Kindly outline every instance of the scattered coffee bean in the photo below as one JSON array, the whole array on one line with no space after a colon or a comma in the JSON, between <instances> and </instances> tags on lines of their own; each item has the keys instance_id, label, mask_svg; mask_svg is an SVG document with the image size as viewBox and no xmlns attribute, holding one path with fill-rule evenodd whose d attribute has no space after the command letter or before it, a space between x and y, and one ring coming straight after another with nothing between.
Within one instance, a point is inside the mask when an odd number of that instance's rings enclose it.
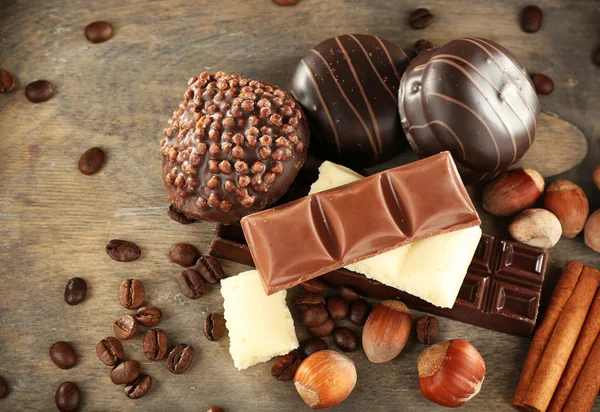
<instances>
[{"instance_id":1,"label":"scattered coffee bean","mask_svg":"<svg viewBox=\"0 0 600 412\"><path fill-rule=\"evenodd\" d=\"M329 318L329 314L327 310L323 305L313 305L304 310L302 321L303 325L310 328L315 327L321 325Z\"/></svg>"},{"instance_id":2,"label":"scattered coffee bean","mask_svg":"<svg viewBox=\"0 0 600 412\"><path fill-rule=\"evenodd\" d=\"M154 329L150 329L146 334L143 341L143 349L146 356L149 360L156 361L163 359L166 354L168 347L168 341L166 333L162 329L156 328Z\"/></svg>"},{"instance_id":3,"label":"scattered coffee bean","mask_svg":"<svg viewBox=\"0 0 600 412\"><path fill-rule=\"evenodd\" d=\"M352 289L348 287L344 286L340 286L340 293L341 297L349 301L355 301L359 299L360 299L360 295Z\"/></svg>"},{"instance_id":4,"label":"scattered coffee bean","mask_svg":"<svg viewBox=\"0 0 600 412\"><path fill-rule=\"evenodd\" d=\"M85 37L92 43L100 43L104 42L108 40L112 37L113 33L113 29L111 25L107 22L103 21L97 21L87 25L84 30Z\"/></svg>"},{"instance_id":5,"label":"scattered coffee bean","mask_svg":"<svg viewBox=\"0 0 600 412\"><path fill-rule=\"evenodd\" d=\"M435 317L431 316L423 316L419 318L416 324L416 331L417 337L420 343L429 345L433 344L437 341L439 333L439 322Z\"/></svg>"},{"instance_id":6,"label":"scattered coffee bean","mask_svg":"<svg viewBox=\"0 0 600 412\"><path fill-rule=\"evenodd\" d=\"M137 308L142 305L145 295L145 290L143 284L140 280L136 279L127 279L121 283L118 295L119 301L122 306L127 309L133 309Z\"/></svg>"},{"instance_id":7,"label":"scattered coffee bean","mask_svg":"<svg viewBox=\"0 0 600 412\"><path fill-rule=\"evenodd\" d=\"M80 303L85 299L87 292L87 284L85 280L79 277L75 277L70 279L67 283L64 293L64 299L67 304L72 305L76 305Z\"/></svg>"},{"instance_id":8,"label":"scattered coffee bean","mask_svg":"<svg viewBox=\"0 0 600 412\"><path fill-rule=\"evenodd\" d=\"M1 399L7 396L9 387L8 384L8 383L4 378L0 377L0 399Z\"/></svg>"},{"instance_id":9,"label":"scattered coffee bean","mask_svg":"<svg viewBox=\"0 0 600 412\"><path fill-rule=\"evenodd\" d=\"M152 327L158 325L162 320L163 317L162 312L160 309L154 306L145 306L138 309L136 313L136 318L139 324L143 325L141 326Z\"/></svg>"},{"instance_id":10,"label":"scattered coffee bean","mask_svg":"<svg viewBox=\"0 0 600 412\"><path fill-rule=\"evenodd\" d=\"M40 103L44 102L48 100L53 96L54 92L52 84L46 80L39 80L31 83L26 86L25 91L25 95L28 100L33 103Z\"/></svg>"},{"instance_id":11,"label":"scattered coffee bean","mask_svg":"<svg viewBox=\"0 0 600 412\"><path fill-rule=\"evenodd\" d=\"M181 266L186 267L190 267L194 265L201 255L197 248L191 244L183 243L177 243L172 246L169 252L169 257L171 261Z\"/></svg>"},{"instance_id":12,"label":"scattered coffee bean","mask_svg":"<svg viewBox=\"0 0 600 412\"><path fill-rule=\"evenodd\" d=\"M93 175L99 170L103 163L105 159L105 155L102 149L98 147L92 147L83 153L80 158L78 163L78 167L81 173L88 175Z\"/></svg>"},{"instance_id":13,"label":"scattered coffee bean","mask_svg":"<svg viewBox=\"0 0 600 412\"><path fill-rule=\"evenodd\" d=\"M211 341L217 341L223 337L226 329L225 321L223 315L219 313L211 313L204 319L204 333L207 339Z\"/></svg>"},{"instance_id":14,"label":"scattered coffee bean","mask_svg":"<svg viewBox=\"0 0 600 412\"><path fill-rule=\"evenodd\" d=\"M224 409L218 406L211 406L208 410L207 412L225 412Z\"/></svg>"},{"instance_id":15,"label":"scattered coffee bean","mask_svg":"<svg viewBox=\"0 0 600 412\"><path fill-rule=\"evenodd\" d=\"M63 382L56 390L55 398L55 402L57 407L59 411L64 412L74 412L78 410L80 405L81 400L81 396L80 391L78 387L75 383L69 382Z\"/></svg>"},{"instance_id":16,"label":"scattered coffee bean","mask_svg":"<svg viewBox=\"0 0 600 412\"><path fill-rule=\"evenodd\" d=\"M599 47L596 52L594 56L594 62L596 65L600 66L600 47Z\"/></svg>"},{"instance_id":17,"label":"scattered coffee bean","mask_svg":"<svg viewBox=\"0 0 600 412\"><path fill-rule=\"evenodd\" d=\"M547 95L551 93L554 89L554 84L551 78L543 74L532 74L532 80L535 87L536 93L542 95Z\"/></svg>"},{"instance_id":18,"label":"scattered coffee bean","mask_svg":"<svg viewBox=\"0 0 600 412\"><path fill-rule=\"evenodd\" d=\"M522 14L522 27L525 32L529 33L533 33L537 32L541 28L543 21L543 13L541 9L536 6L531 5L524 8Z\"/></svg>"},{"instance_id":19,"label":"scattered coffee bean","mask_svg":"<svg viewBox=\"0 0 600 412\"><path fill-rule=\"evenodd\" d=\"M421 39L414 43L411 50L414 58L422 52L426 50L434 48L434 47L433 43L428 40L424 39Z\"/></svg>"},{"instance_id":20,"label":"scattered coffee bean","mask_svg":"<svg viewBox=\"0 0 600 412\"><path fill-rule=\"evenodd\" d=\"M96 353L98 357L105 365L109 366L113 366L124 359L124 350L122 345L120 341L113 337L108 337L99 342L96 347Z\"/></svg>"},{"instance_id":21,"label":"scattered coffee bean","mask_svg":"<svg viewBox=\"0 0 600 412\"><path fill-rule=\"evenodd\" d=\"M123 240L115 239L109 241L106 247L106 251L109 256L114 260L121 262L129 262L137 260L141 256L141 251L139 247L134 243Z\"/></svg>"},{"instance_id":22,"label":"scattered coffee bean","mask_svg":"<svg viewBox=\"0 0 600 412\"><path fill-rule=\"evenodd\" d=\"M10 92L14 87L15 83L14 78L11 73L3 69L0 69L0 93Z\"/></svg>"},{"instance_id":23,"label":"scattered coffee bean","mask_svg":"<svg viewBox=\"0 0 600 412\"><path fill-rule=\"evenodd\" d=\"M271 372L273 377L278 380L283 381L292 380L298 368L302 362L302 359L298 355L293 352L279 357L278 357L273 366Z\"/></svg>"},{"instance_id":24,"label":"scattered coffee bean","mask_svg":"<svg viewBox=\"0 0 600 412\"><path fill-rule=\"evenodd\" d=\"M152 380L151 376L143 374L139 374L141 375L135 380L128 384L124 388L124 392L127 397L131 399L138 399L144 396L150 389L152 385Z\"/></svg>"},{"instance_id":25,"label":"scattered coffee bean","mask_svg":"<svg viewBox=\"0 0 600 412\"><path fill-rule=\"evenodd\" d=\"M342 320L347 318L349 310L348 302L339 296L333 296L328 299L327 304L327 309L331 318L335 320L338 319Z\"/></svg>"},{"instance_id":26,"label":"scattered coffee bean","mask_svg":"<svg viewBox=\"0 0 600 412\"><path fill-rule=\"evenodd\" d=\"M77 356L73 347L69 343L62 341L58 341L51 346L49 350L49 355L51 359L59 368L64 369L68 369L74 366L77 362Z\"/></svg>"},{"instance_id":27,"label":"scattered coffee bean","mask_svg":"<svg viewBox=\"0 0 600 412\"><path fill-rule=\"evenodd\" d=\"M341 350L345 352L352 352L358 349L358 340L356 336L349 328L345 327L341 327L336 329L334 333L334 341L337 346Z\"/></svg>"},{"instance_id":28,"label":"scattered coffee bean","mask_svg":"<svg viewBox=\"0 0 600 412\"><path fill-rule=\"evenodd\" d=\"M187 297L191 299L197 299L203 296L205 289L204 282L200 274L196 271L192 269L188 269L180 273L178 280L179 287L182 293Z\"/></svg>"},{"instance_id":29,"label":"scattered coffee bean","mask_svg":"<svg viewBox=\"0 0 600 412\"><path fill-rule=\"evenodd\" d=\"M298 285L306 291L312 293L323 293L325 289L325 285L321 280L317 279L312 279Z\"/></svg>"},{"instance_id":30,"label":"scattered coffee bean","mask_svg":"<svg viewBox=\"0 0 600 412\"><path fill-rule=\"evenodd\" d=\"M170 205L168 209L168 216L172 219L176 221L181 224L191 224L196 222L197 220L193 218L191 218L187 216L177 209L172 205Z\"/></svg>"},{"instance_id":31,"label":"scattered coffee bean","mask_svg":"<svg viewBox=\"0 0 600 412\"><path fill-rule=\"evenodd\" d=\"M429 10L425 8L418 8L413 11L409 16L409 25L414 29L423 29L429 26L433 22L434 18L433 14Z\"/></svg>"},{"instance_id":32,"label":"scattered coffee bean","mask_svg":"<svg viewBox=\"0 0 600 412\"><path fill-rule=\"evenodd\" d=\"M188 368L192 362L194 357L194 350L192 346L185 344L180 344L173 348L169 354L167 361L167 367L169 371L175 374L181 374L185 372Z\"/></svg>"},{"instance_id":33,"label":"scattered coffee bean","mask_svg":"<svg viewBox=\"0 0 600 412\"><path fill-rule=\"evenodd\" d=\"M133 316L129 315L120 315L114 323L114 332L117 337L122 340L127 340L131 339L136 336L139 327L138 322Z\"/></svg>"},{"instance_id":34,"label":"scattered coffee bean","mask_svg":"<svg viewBox=\"0 0 600 412\"><path fill-rule=\"evenodd\" d=\"M313 305L325 305L325 298L319 294L309 293L304 293L306 294L299 295L296 300L295 304L303 310Z\"/></svg>"},{"instance_id":35,"label":"scattered coffee bean","mask_svg":"<svg viewBox=\"0 0 600 412\"><path fill-rule=\"evenodd\" d=\"M306 339L301 345L304 355L307 357L316 352L327 349L327 343L322 339L315 337Z\"/></svg>"},{"instance_id":36,"label":"scattered coffee bean","mask_svg":"<svg viewBox=\"0 0 600 412\"><path fill-rule=\"evenodd\" d=\"M128 384L132 382L138 378L140 374L140 365L138 361L132 360L127 360L118 364L112 369L110 373L110 377L113 383L118 385L121 384Z\"/></svg>"},{"instance_id":37,"label":"scattered coffee bean","mask_svg":"<svg viewBox=\"0 0 600 412\"><path fill-rule=\"evenodd\" d=\"M350 308L349 315L349 320L354 324L360 326L364 325L371 311L371 307L369 303L361 299L360 299L353 302Z\"/></svg>"},{"instance_id":38,"label":"scattered coffee bean","mask_svg":"<svg viewBox=\"0 0 600 412\"><path fill-rule=\"evenodd\" d=\"M201 256L196 263L197 270L205 281L211 285L218 284L221 280L225 278L224 272L220 263L218 260L210 256Z\"/></svg>"},{"instance_id":39,"label":"scattered coffee bean","mask_svg":"<svg viewBox=\"0 0 600 412\"><path fill-rule=\"evenodd\" d=\"M316 327L308 328L310 335L314 337L324 337L328 336L332 334L335 328L335 323L332 319L328 318L324 323Z\"/></svg>"},{"instance_id":40,"label":"scattered coffee bean","mask_svg":"<svg viewBox=\"0 0 600 412\"><path fill-rule=\"evenodd\" d=\"M299 0L273 0L274 3L280 6L292 6L297 4Z\"/></svg>"}]
</instances>

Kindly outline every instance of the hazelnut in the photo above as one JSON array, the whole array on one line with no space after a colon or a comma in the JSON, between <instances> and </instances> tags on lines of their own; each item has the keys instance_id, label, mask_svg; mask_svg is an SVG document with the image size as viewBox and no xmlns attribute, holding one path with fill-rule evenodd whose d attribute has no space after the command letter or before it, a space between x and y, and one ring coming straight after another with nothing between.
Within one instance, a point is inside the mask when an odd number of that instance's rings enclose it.
<instances>
[{"instance_id":1,"label":"hazelnut","mask_svg":"<svg viewBox=\"0 0 600 412\"><path fill-rule=\"evenodd\" d=\"M412 325L412 318L409 310L404 303L396 300L387 300L378 304L368 317L363 330L362 342L364 350L369 360L374 363L382 363L387 362L395 358L403 349L408 339Z\"/></svg>"},{"instance_id":2,"label":"hazelnut","mask_svg":"<svg viewBox=\"0 0 600 412\"><path fill-rule=\"evenodd\" d=\"M544 207L553 213L558 219L562 227L562 235L568 238L573 238L579 234L583 229L589 213L589 205L588 200L582 188L570 181L566 180L557 180L547 188L544 199Z\"/></svg>"},{"instance_id":3,"label":"hazelnut","mask_svg":"<svg viewBox=\"0 0 600 412\"><path fill-rule=\"evenodd\" d=\"M510 235L517 241L526 245L547 249L553 247L558 241L562 233L562 228L558 219L554 214L547 210L534 208L525 210L514 217L508 228Z\"/></svg>"},{"instance_id":4,"label":"hazelnut","mask_svg":"<svg viewBox=\"0 0 600 412\"><path fill-rule=\"evenodd\" d=\"M600 189L600 165L598 165L595 169L593 173L593 179L596 186Z\"/></svg>"},{"instance_id":5,"label":"hazelnut","mask_svg":"<svg viewBox=\"0 0 600 412\"><path fill-rule=\"evenodd\" d=\"M477 350L465 340L456 339L429 347L418 357L418 365L419 387L424 397L444 407L459 407L465 404L480 391L486 370L485 362Z\"/></svg>"},{"instance_id":6,"label":"hazelnut","mask_svg":"<svg viewBox=\"0 0 600 412\"><path fill-rule=\"evenodd\" d=\"M587 221L584 231L584 236L585 244L596 252L600 252L600 209L592 213Z\"/></svg>"},{"instance_id":7,"label":"hazelnut","mask_svg":"<svg viewBox=\"0 0 600 412\"><path fill-rule=\"evenodd\" d=\"M346 399L352 391L356 383L357 377L356 369L353 361L344 355L334 351L328 350L322 350L311 355L302 362L294 377L294 384L299 394L307 405L314 409L319 409L331 407L337 405Z\"/></svg>"},{"instance_id":8,"label":"hazelnut","mask_svg":"<svg viewBox=\"0 0 600 412\"><path fill-rule=\"evenodd\" d=\"M533 205L540 197L544 190L545 184L544 179L540 173L532 169L519 168L505 172L489 182L485 186L482 194L483 208L490 213L496 216L509 216L514 214Z\"/></svg>"}]
</instances>

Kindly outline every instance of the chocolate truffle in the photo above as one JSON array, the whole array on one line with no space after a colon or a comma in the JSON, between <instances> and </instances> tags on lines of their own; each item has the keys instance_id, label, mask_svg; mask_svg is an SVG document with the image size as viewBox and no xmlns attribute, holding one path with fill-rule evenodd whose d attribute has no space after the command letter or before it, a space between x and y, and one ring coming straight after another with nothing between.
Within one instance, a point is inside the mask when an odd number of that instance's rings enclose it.
<instances>
[{"instance_id":1,"label":"chocolate truffle","mask_svg":"<svg viewBox=\"0 0 600 412\"><path fill-rule=\"evenodd\" d=\"M168 197L174 206L188 216L228 224L232 223L273 203L285 193L305 161L309 143L308 125L301 107L289 94L275 86L267 83L219 72L215 74L204 73L190 79L182 102L174 113L168 127L163 131L164 137L161 142L161 152L163 160L163 176Z\"/></svg>"},{"instance_id":2,"label":"chocolate truffle","mask_svg":"<svg viewBox=\"0 0 600 412\"><path fill-rule=\"evenodd\" d=\"M491 41L479 38L467 37L454 40L441 47L424 51L413 60L401 81L399 95L399 110L404 130L412 147L420 156L425 157L447 150L451 152L465 184L473 184L493 178L516 162L527 152L534 140L540 108L538 99L533 85L525 70L505 48Z\"/></svg>"},{"instance_id":3,"label":"chocolate truffle","mask_svg":"<svg viewBox=\"0 0 600 412\"><path fill-rule=\"evenodd\" d=\"M381 163L397 154L407 146L397 111L397 92L401 76L409 63L409 59L404 51L393 43L372 35L349 34L327 39L309 51L299 63L291 81L291 91L305 109L311 129L313 148L323 158L351 167L366 167Z\"/></svg>"}]
</instances>

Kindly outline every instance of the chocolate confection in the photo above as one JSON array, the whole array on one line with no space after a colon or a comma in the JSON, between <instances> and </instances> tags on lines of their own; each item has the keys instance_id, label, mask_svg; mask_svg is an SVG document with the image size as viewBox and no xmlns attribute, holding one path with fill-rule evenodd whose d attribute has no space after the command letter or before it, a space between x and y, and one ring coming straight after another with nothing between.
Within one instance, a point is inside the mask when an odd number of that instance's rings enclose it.
<instances>
[{"instance_id":1,"label":"chocolate confection","mask_svg":"<svg viewBox=\"0 0 600 412\"><path fill-rule=\"evenodd\" d=\"M309 51L298 64L290 85L292 92L305 109L311 127L314 149L325 159L351 167L363 167L375 165L392 157L406 147L406 141L397 111L397 92L401 76L409 63L409 59L404 51L393 43L372 35L350 34L327 39Z\"/></svg>"},{"instance_id":2,"label":"chocolate confection","mask_svg":"<svg viewBox=\"0 0 600 412\"><path fill-rule=\"evenodd\" d=\"M186 216L229 224L248 214L255 212L273 203L285 193L305 161L309 143L309 133L306 119L300 105L287 93L275 86L265 83L219 72L215 74L204 73L190 79L183 99L163 133L164 137L161 142L161 152L163 159L163 176L168 197L172 204Z\"/></svg>"},{"instance_id":3,"label":"chocolate confection","mask_svg":"<svg viewBox=\"0 0 600 412\"><path fill-rule=\"evenodd\" d=\"M382 172L334 189L304 197L293 202L244 217L240 223L268 295L344 266L424 238L480 225L480 220L461 180L449 153L445 152L429 158ZM360 209L360 219L355 215Z\"/></svg>"},{"instance_id":4,"label":"chocolate confection","mask_svg":"<svg viewBox=\"0 0 600 412\"><path fill-rule=\"evenodd\" d=\"M442 47L423 51L412 62L401 81L399 95L399 110L404 130L412 147L420 156L425 157L447 150L451 152L465 184L473 184L493 178L520 159L530 147L534 141L540 107L534 87L525 70L505 48L491 41L472 37L466 37L451 41Z\"/></svg>"}]
</instances>

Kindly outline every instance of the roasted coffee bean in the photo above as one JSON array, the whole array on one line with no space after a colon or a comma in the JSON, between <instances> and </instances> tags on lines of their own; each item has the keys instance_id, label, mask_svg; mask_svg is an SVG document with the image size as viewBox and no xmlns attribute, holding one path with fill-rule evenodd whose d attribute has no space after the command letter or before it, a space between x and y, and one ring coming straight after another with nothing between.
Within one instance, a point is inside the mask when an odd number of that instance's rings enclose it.
<instances>
[{"instance_id":1,"label":"roasted coffee bean","mask_svg":"<svg viewBox=\"0 0 600 412\"><path fill-rule=\"evenodd\" d=\"M54 92L52 84L46 80L39 80L31 83L26 86L25 91L25 95L28 100L33 103L40 103L44 102L48 100L53 96Z\"/></svg>"},{"instance_id":2,"label":"roasted coffee bean","mask_svg":"<svg viewBox=\"0 0 600 412\"><path fill-rule=\"evenodd\" d=\"M344 286L340 286L340 293L341 297L349 301L355 301L359 299L360 299L360 295L352 289L348 287Z\"/></svg>"},{"instance_id":3,"label":"roasted coffee bean","mask_svg":"<svg viewBox=\"0 0 600 412\"><path fill-rule=\"evenodd\" d=\"M177 209L172 205L170 205L168 209L168 216L179 223L184 224L191 224L196 222L197 220L193 218L187 216Z\"/></svg>"},{"instance_id":4,"label":"roasted coffee bean","mask_svg":"<svg viewBox=\"0 0 600 412\"><path fill-rule=\"evenodd\" d=\"M136 318L141 326L152 327L158 325L162 320L163 317L162 312L160 309L154 306L145 306L138 309L136 313Z\"/></svg>"},{"instance_id":5,"label":"roasted coffee bean","mask_svg":"<svg viewBox=\"0 0 600 412\"><path fill-rule=\"evenodd\" d=\"M192 362L194 357L194 350L192 346L185 344L180 344L173 348L169 354L167 361L167 367L169 371L175 374L181 374L185 372L188 368Z\"/></svg>"},{"instance_id":6,"label":"roasted coffee bean","mask_svg":"<svg viewBox=\"0 0 600 412\"><path fill-rule=\"evenodd\" d=\"M141 256L141 251L139 247L135 244L124 240L117 239L113 239L109 241L106 247L106 251L109 256L114 260L121 262L129 262L137 260Z\"/></svg>"},{"instance_id":7,"label":"roasted coffee bean","mask_svg":"<svg viewBox=\"0 0 600 412\"><path fill-rule=\"evenodd\" d=\"M278 380L283 381L292 380L298 368L302 362L302 359L298 355L293 352L279 357L278 357L273 366L271 372L273 377Z\"/></svg>"},{"instance_id":8,"label":"roasted coffee bean","mask_svg":"<svg viewBox=\"0 0 600 412\"><path fill-rule=\"evenodd\" d=\"M535 87L536 93L542 95L547 95L551 93L554 89L554 84L551 78L543 74L532 74L532 80Z\"/></svg>"},{"instance_id":9,"label":"roasted coffee bean","mask_svg":"<svg viewBox=\"0 0 600 412\"><path fill-rule=\"evenodd\" d=\"M416 332L419 342L425 344L429 345L434 343L437 341L439 333L439 322L435 317L431 316L423 316L419 318L416 324Z\"/></svg>"},{"instance_id":10,"label":"roasted coffee bean","mask_svg":"<svg viewBox=\"0 0 600 412\"><path fill-rule=\"evenodd\" d=\"M342 320L347 318L349 310L348 302L339 296L333 296L328 299L327 304L327 308L329 315L333 320L338 319Z\"/></svg>"},{"instance_id":11,"label":"roasted coffee bean","mask_svg":"<svg viewBox=\"0 0 600 412\"><path fill-rule=\"evenodd\" d=\"M180 273L178 280L179 287L182 293L187 297L191 299L197 299L203 296L205 289L204 282L200 274L196 271L192 269L188 269Z\"/></svg>"},{"instance_id":12,"label":"roasted coffee bean","mask_svg":"<svg viewBox=\"0 0 600 412\"><path fill-rule=\"evenodd\" d=\"M76 305L80 303L85 299L87 292L87 284L85 280L79 277L75 277L70 279L67 283L64 293L64 299L67 304L72 305Z\"/></svg>"},{"instance_id":13,"label":"roasted coffee bean","mask_svg":"<svg viewBox=\"0 0 600 412\"><path fill-rule=\"evenodd\" d=\"M169 257L171 261L181 266L186 267L190 267L194 265L201 255L197 248L191 244L183 243L177 243L172 246L169 252Z\"/></svg>"},{"instance_id":14,"label":"roasted coffee bean","mask_svg":"<svg viewBox=\"0 0 600 412\"><path fill-rule=\"evenodd\" d=\"M538 6L531 5L524 8L522 14L522 27L525 32L529 33L533 33L537 32L541 28L543 21L543 12Z\"/></svg>"},{"instance_id":15,"label":"roasted coffee bean","mask_svg":"<svg viewBox=\"0 0 600 412\"><path fill-rule=\"evenodd\" d=\"M62 341L58 341L51 346L49 350L49 355L51 359L59 368L64 369L68 369L74 366L77 362L77 356L73 347L69 343Z\"/></svg>"},{"instance_id":16,"label":"roasted coffee bean","mask_svg":"<svg viewBox=\"0 0 600 412\"><path fill-rule=\"evenodd\" d=\"M80 391L78 387L75 383L69 382L63 382L56 390L55 398L55 402L57 407L59 411L64 412L74 412L78 410L81 402L81 396Z\"/></svg>"},{"instance_id":17,"label":"roasted coffee bean","mask_svg":"<svg viewBox=\"0 0 600 412\"><path fill-rule=\"evenodd\" d=\"M361 299L354 301L351 305L349 313L349 320L354 324L360 326L364 325L371 311L371 305L367 302Z\"/></svg>"},{"instance_id":18,"label":"roasted coffee bean","mask_svg":"<svg viewBox=\"0 0 600 412\"><path fill-rule=\"evenodd\" d=\"M300 287L306 291L312 293L323 293L325 289L325 285L321 280L317 279L312 279L305 282L299 284Z\"/></svg>"},{"instance_id":19,"label":"roasted coffee bean","mask_svg":"<svg viewBox=\"0 0 600 412\"><path fill-rule=\"evenodd\" d=\"M197 270L200 274L204 280L206 282L212 285L217 284L223 279L225 278L224 272L220 263L218 260L210 256L201 256L196 263Z\"/></svg>"},{"instance_id":20,"label":"roasted coffee bean","mask_svg":"<svg viewBox=\"0 0 600 412\"><path fill-rule=\"evenodd\" d=\"M14 87L15 83L14 78L11 73L3 69L0 69L0 93L10 92Z\"/></svg>"},{"instance_id":21,"label":"roasted coffee bean","mask_svg":"<svg viewBox=\"0 0 600 412\"><path fill-rule=\"evenodd\" d=\"M204 333L207 339L211 341L217 341L223 337L226 329L225 321L223 315L219 313L211 313L207 315L204 321Z\"/></svg>"},{"instance_id":22,"label":"roasted coffee bean","mask_svg":"<svg viewBox=\"0 0 600 412\"><path fill-rule=\"evenodd\" d=\"M105 155L102 149L98 147L92 147L83 153L80 158L78 163L78 167L81 173L86 175L90 175L94 174L99 170L103 163L105 159Z\"/></svg>"},{"instance_id":23,"label":"roasted coffee bean","mask_svg":"<svg viewBox=\"0 0 600 412\"><path fill-rule=\"evenodd\" d=\"M127 279L121 283L118 295L119 301L122 306L127 309L133 309L137 308L142 305L145 295L145 290L143 284L140 280L136 279Z\"/></svg>"},{"instance_id":24,"label":"roasted coffee bean","mask_svg":"<svg viewBox=\"0 0 600 412\"><path fill-rule=\"evenodd\" d=\"M425 8L418 8L413 11L410 15L408 20L410 26L414 29L423 29L429 26L433 22L434 18L433 14L429 10Z\"/></svg>"},{"instance_id":25,"label":"roasted coffee bean","mask_svg":"<svg viewBox=\"0 0 600 412\"><path fill-rule=\"evenodd\" d=\"M124 388L124 392L127 397L131 399L138 399L144 396L150 389L152 385L152 377L144 374L140 374L140 376L135 380L128 384Z\"/></svg>"},{"instance_id":26,"label":"roasted coffee bean","mask_svg":"<svg viewBox=\"0 0 600 412\"><path fill-rule=\"evenodd\" d=\"M316 327L323 324L329 317L329 314L327 310L323 305L312 305L305 310L303 314L302 322L304 326L309 327Z\"/></svg>"},{"instance_id":27,"label":"roasted coffee bean","mask_svg":"<svg viewBox=\"0 0 600 412\"><path fill-rule=\"evenodd\" d=\"M114 333L119 339L126 340L132 339L137 334L139 327L137 319L130 315L120 315L114 323Z\"/></svg>"},{"instance_id":28,"label":"roasted coffee bean","mask_svg":"<svg viewBox=\"0 0 600 412\"><path fill-rule=\"evenodd\" d=\"M118 364L111 370L110 375L111 380L115 384L128 384L132 382L138 378L140 374L140 365L138 361L132 360L127 360Z\"/></svg>"},{"instance_id":29,"label":"roasted coffee bean","mask_svg":"<svg viewBox=\"0 0 600 412\"><path fill-rule=\"evenodd\" d=\"M596 51L595 56L594 54L594 59L593 59L595 64L599 66L600 66L600 46Z\"/></svg>"},{"instance_id":30,"label":"roasted coffee bean","mask_svg":"<svg viewBox=\"0 0 600 412\"><path fill-rule=\"evenodd\" d=\"M218 406L211 406L208 410L207 412L225 412L224 409Z\"/></svg>"},{"instance_id":31,"label":"roasted coffee bean","mask_svg":"<svg viewBox=\"0 0 600 412\"><path fill-rule=\"evenodd\" d=\"M295 303L299 307L303 310L313 305L325 305L325 301L324 297L318 294L310 293L306 293L298 296Z\"/></svg>"},{"instance_id":32,"label":"roasted coffee bean","mask_svg":"<svg viewBox=\"0 0 600 412\"><path fill-rule=\"evenodd\" d=\"M335 328L336 324L332 319L328 318L324 323L316 327L308 328L310 335L314 337L324 337L328 336L332 334Z\"/></svg>"},{"instance_id":33,"label":"roasted coffee bean","mask_svg":"<svg viewBox=\"0 0 600 412\"><path fill-rule=\"evenodd\" d=\"M297 4L299 0L273 0L274 3L280 6L292 6Z\"/></svg>"},{"instance_id":34,"label":"roasted coffee bean","mask_svg":"<svg viewBox=\"0 0 600 412\"><path fill-rule=\"evenodd\" d=\"M434 48L434 47L433 43L428 40L424 39L419 40L413 44L412 49L411 49L413 57L417 56L422 52L426 50Z\"/></svg>"},{"instance_id":35,"label":"roasted coffee bean","mask_svg":"<svg viewBox=\"0 0 600 412\"><path fill-rule=\"evenodd\" d=\"M8 388L8 383L4 378L0 377L0 399L1 399L7 396L9 387Z\"/></svg>"},{"instance_id":36,"label":"roasted coffee bean","mask_svg":"<svg viewBox=\"0 0 600 412\"><path fill-rule=\"evenodd\" d=\"M356 336L349 328L345 327L341 327L336 329L334 333L334 341L337 346L341 350L345 352L351 352L355 351L358 347L358 340Z\"/></svg>"},{"instance_id":37,"label":"roasted coffee bean","mask_svg":"<svg viewBox=\"0 0 600 412\"><path fill-rule=\"evenodd\" d=\"M323 340L314 336L313 338L309 338L304 341L301 346L304 354L307 357L316 352L327 349L327 343Z\"/></svg>"},{"instance_id":38,"label":"roasted coffee bean","mask_svg":"<svg viewBox=\"0 0 600 412\"><path fill-rule=\"evenodd\" d=\"M85 37L92 43L100 43L104 42L108 40L112 37L113 33L113 28L108 22L104 21L97 21L87 25L84 30Z\"/></svg>"},{"instance_id":39,"label":"roasted coffee bean","mask_svg":"<svg viewBox=\"0 0 600 412\"><path fill-rule=\"evenodd\" d=\"M105 365L109 366L113 366L119 362L124 359L124 350L122 345L120 341L113 337L108 337L99 342L96 347L96 353L98 357Z\"/></svg>"},{"instance_id":40,"label":"roasted coffee bean","mask_svg":"<svg viewBox=\"0 0 600 412\"><path fill-rule=\"evenodd\" d=\"M150 329L146 334L143 341L143 349L146 356L149 360L156 361L163 359L166 354L168 347L168 341L166 333L162 329L157 328L153 329Z\"/></svg>"}]
</instances>

